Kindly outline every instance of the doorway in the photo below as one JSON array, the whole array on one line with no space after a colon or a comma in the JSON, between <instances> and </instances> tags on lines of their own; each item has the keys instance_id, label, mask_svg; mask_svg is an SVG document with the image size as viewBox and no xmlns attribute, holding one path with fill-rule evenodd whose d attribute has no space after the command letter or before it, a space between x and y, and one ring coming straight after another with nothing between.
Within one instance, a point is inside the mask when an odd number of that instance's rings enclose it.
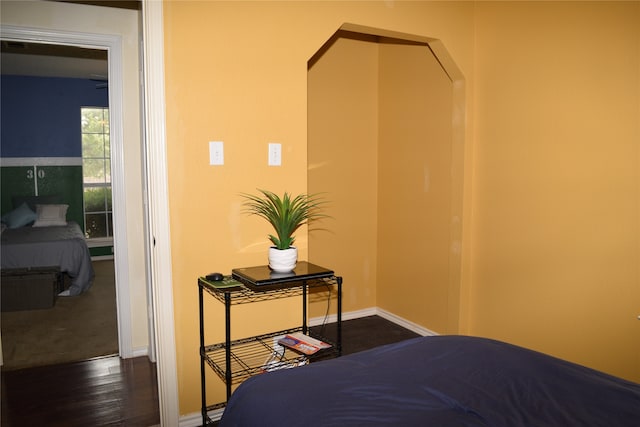
<instances>
[{"instance_id":1,"label":"doorway","mask_svg":"<svg viewBox=\"0 0 640 427\"><path fill-rule=\"evenodd\" d=\"M118 339L119 355L124 358L136 356L132 341L132 319L129 283L129 248L127 232L127 221L124 161L123 120L123 83L122 42L119 36L41 30L35 31L26 28L7 26L2 27L2 40L13 42L34 42L66 46L73 46L105 50L108 54L109 98L111 133L110 137L113 205L114 239L113 238L117 309ZM145 347L144 352L149 352Z\"/></svg>"},{"instance_id":2,"label":"doorway","mask_svg":"<svg viewBox=\"0 0 640 427\"><path fill-rule=\"evenodd\" d=\"M113 246L110 217L111 207L108 124L108 72L108 55L106 50L73 46L2 40L1 46L2 82L3 89L2 106L2 212L17 208L13 198L26 196L67 205L66 220L78 224L86 236L95 275L92 286L79 298L58 298L53 306L45 310L24 310L3 313L2 318L4 369L17 369L77 361L95 357L118 354L118 337ZM86 106L92 106L92 111L85 111ZM65 274L67 286L70 278Z\"/></svg>"}]
</instances>

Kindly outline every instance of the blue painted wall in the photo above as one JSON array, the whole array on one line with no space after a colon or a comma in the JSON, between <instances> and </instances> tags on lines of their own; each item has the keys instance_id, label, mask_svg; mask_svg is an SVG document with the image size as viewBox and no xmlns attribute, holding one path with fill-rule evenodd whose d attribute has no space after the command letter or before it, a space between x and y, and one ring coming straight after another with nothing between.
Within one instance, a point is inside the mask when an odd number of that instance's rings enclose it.
<instances>
[{"instance_id":1,"label":"blue painted wall","mask_svg":"<svg viewBox=\"0 0 640 427\"><path fill-rule=\"evenodd\" d=\"M96 89L97 82L86 79L31 77L26 76L2 75L0 79L0 157L81 157L80 108L86 106L108 107L108 89Z\"/></svg>"},{"instance_id":2,"label":"blue painted wall","mask_svg":"<svg viewBox=\"0 0 640 427\"><path fill-rule=\"evenodd\" d=\"M27 159L24 166L1 166L0 171L0 212L4 214L15 208L12 202L12 196L35 195L37 185L39 195L59 195L62 202L70 205L66 217L84 226L82 201L83 197L81 159L82 154L80 108L85 106L108 107L108 90L96 88L97 82L87 79L53 78L7 75L0 75L0 155L3 159L14 158ZM71 165L56 163L56 166L46 166L48 157L71 158ZM43 173L42 177L34 172L33 165L38 165L38 171Z\"/></svg>"}]
</instances>

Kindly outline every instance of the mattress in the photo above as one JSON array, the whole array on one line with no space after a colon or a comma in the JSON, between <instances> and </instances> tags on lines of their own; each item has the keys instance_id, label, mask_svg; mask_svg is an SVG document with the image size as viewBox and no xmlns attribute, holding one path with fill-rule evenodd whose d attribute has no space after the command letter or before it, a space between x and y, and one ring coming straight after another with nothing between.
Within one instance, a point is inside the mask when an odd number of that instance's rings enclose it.
<instances>
[{"instance_id":1,"label":"mattress","mask_svg":"<svg viewBox=\"0 0 640 427\"><path fill-rule=\"evenodd\" d=\"M480 426L503 427L530 426L569 426L636 427L640 425L640 385L635 383L537 352L495 340L463 336L435 336L416 338L358 353L297 368L266 373L250 378L240 385L230 397L219 426L434 426L441 427Z\"/></svg>"}]
</instances>

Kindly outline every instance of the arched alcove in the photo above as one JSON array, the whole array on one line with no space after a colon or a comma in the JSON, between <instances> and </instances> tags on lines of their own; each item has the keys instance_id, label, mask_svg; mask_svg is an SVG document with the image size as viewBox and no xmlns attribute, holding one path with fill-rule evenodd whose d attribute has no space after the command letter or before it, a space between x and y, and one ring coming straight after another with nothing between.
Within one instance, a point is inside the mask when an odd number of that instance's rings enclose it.
<instances>
[{"instance_id":1,"label":"arched alcove","mask_svg":"<svg viewBox=\"0 0 640 427\"><path fill-rule=\"evenodd\" d=\"M310 193L326 192L331 202L330 214L334 219L326 223L329 233L311 233L309 237L309 258L322 265L329 265L345 277L343 310L348 313L376 308L375 313L394 318L427 334L429 330L439 333L458 332L459 310L461 210L462 188L462 144L463 78L440 42L434 39L345 24L321 47L308 62L308 188ZM312 308L312 314L321 315L321 307Z\"/></svg>"}]
</instances>

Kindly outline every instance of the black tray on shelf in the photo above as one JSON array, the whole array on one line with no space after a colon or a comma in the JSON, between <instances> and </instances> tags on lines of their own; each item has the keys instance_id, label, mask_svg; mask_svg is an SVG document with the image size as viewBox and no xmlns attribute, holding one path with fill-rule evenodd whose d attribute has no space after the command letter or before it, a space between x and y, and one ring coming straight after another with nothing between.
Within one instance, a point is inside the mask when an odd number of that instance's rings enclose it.
<instances>
[{"instance_id":1,"label":"black tray on shelf","mask_svg":"<svg viewBox=\"0 0 640 427\"><path fill-rule=\"evenodd\" d=\"M206 276L202 276L198 279L211 288L215 290L224 291L236 291L242 289L243 283L236 280L231 276L224 276L223 280L219 281L207 280Z\"/></svg>"}]
</instances>

